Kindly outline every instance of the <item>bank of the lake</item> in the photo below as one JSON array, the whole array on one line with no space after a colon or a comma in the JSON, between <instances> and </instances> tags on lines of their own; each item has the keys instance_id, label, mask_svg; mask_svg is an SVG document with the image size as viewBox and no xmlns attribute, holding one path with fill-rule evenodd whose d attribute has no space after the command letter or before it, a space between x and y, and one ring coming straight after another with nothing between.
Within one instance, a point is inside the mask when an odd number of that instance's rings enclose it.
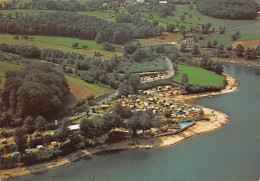
<instances>
[{"instance_id":1,"label":"bank of the lake","mask_svg":"<svg viewBox=\"0 0 260 181\"><path fill-rule=\"evenodd\" d=\"M86 160L82 160L72 165L59 168L41 175L29 175L12 180L90 180L94 177L94 180L257 180L259 176L259 128L259 115L258 111L259 105L259 68L251 67L247 67L240 65L225 66L226 72L241 80L241 85L238 92L230 94L213 97L212 99L201 99L198 103L206 107L210 107L227 113L232 118L228 125L223 128L216 131L193 137L176 146L159 149L143 150L129 150L120 152L113 154L94 156Z\"/></svg>"}]
</instances>

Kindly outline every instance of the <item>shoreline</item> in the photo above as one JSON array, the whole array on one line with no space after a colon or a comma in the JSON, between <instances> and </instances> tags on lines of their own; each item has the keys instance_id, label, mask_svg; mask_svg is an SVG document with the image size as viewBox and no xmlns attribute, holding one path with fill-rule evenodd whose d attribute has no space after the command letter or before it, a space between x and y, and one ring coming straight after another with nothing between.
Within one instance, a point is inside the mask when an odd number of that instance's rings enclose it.
<instances>
[{"instance_id":1,"label":"shoreline","mask_svg":"<svg viewBox=\"0 0 260 181\"><path fill-rule=\"evenodd\" d=\"M131 149L143 149L158 148L170 146L174 145L188 138L204 133L212 131L218 129L223 125L219 124L229 117L226 114L214 109L198 106L203 109L205 117L210 118L210 121L204 120L200 120L193 126L182 132L175 135L166 136L158 137L146 137L146 136L138 138L126 140L119 142L107 145L101 145L94 148L79 150L75 152L69 154L61 158L52 160L47 162L40 163L30 166L24 166L6 170L0 170L0 180L22 176L30 174L36 174L43 173L61 166L73 164L73 162L79 161L80 159L92 156L92 155L106 153L112 151L124 150ZM224 74L227 80L227 84L223 90L216 92L208 92L200 94L180 95L173 98L175 101L181 100L185 102L185 103L189 102L193 103L197 98L218 95L231 93L237 91L239 85L239 81L233 77L227 74Z\"/></svg>"}]
</instances>

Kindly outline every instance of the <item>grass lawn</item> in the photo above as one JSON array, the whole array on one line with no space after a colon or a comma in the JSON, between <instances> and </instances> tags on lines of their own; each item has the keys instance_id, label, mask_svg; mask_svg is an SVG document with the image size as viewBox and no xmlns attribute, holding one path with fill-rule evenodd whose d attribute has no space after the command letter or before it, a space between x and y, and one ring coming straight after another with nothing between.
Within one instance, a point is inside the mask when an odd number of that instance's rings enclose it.
<instances>
[{"instance_id":1,"label":"grass lawn","mask_svg":"<svg viewBox=\"0 0 260 181\"><path fill-rule=\"evenodd\" d=\"M178 65L178 69L177 74L174 78L173 80L179 82L181 82L181 78L183 73L186 73L188 76L189 80L189 84L197 85L216 86L223 86L223 83L224 77L219 75L215 73L201 68L188 66L184 65Z\"/></svg>"},{"instance_id":2,"label":"grass lawn","mask_svg":"<svg viewBox=\"0 0 260 181\"><path fill-rule=\"evenodd\" d=\"M78 79L75 78L70 76L66 76L66 79L70 82L75 84L86 88L100 95L106 94L110 94L114 92L115 90L107 88L102 87L94 84L86 83L85 81Z\"/></svg>"},{"instance_id":3,"label":"grass lawn","mask_svg":"<svg viewBox=\"0 0 260 181\"><path fill-rule=\"evenodd\" d=\"M0 85L0 89L3 89L5 78L5 72L15 70L21 69L23 66L14 64L12 64L0 61L0 78L1 82Z\"/></svg>"},{"instance_id":4,"label":"grass lawn","mask_svg":"<svg viewBox=\"0 0 260 181\"><path fill-rule=\"evenodd\" d=\"M126 62L121 63L120 67L126 72L124 73L134 73L147 72L158 71L162 71L166 69L166 65L164 60L162 59L156 59L158 60L150 61L146 61L142 63L132 62L134 63Z\"/></svg>"}]
</instances>

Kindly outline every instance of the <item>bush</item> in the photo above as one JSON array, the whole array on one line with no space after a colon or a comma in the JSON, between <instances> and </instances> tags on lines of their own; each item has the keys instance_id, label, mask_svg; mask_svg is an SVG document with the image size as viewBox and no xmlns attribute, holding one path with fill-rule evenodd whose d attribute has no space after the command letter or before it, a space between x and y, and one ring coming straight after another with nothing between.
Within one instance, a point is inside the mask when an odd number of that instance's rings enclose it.
<instances>
[{"instance_id":1,"label":"bush","mask_svg":"<svg viewBox=\"0 0 260 181\"><path fill-rule=\"evenodd\" d=\"M102 44L102 48L107 51L115 51L115 49L113 45L109 43L106 42Z\"/></svg>"}]
</instances>

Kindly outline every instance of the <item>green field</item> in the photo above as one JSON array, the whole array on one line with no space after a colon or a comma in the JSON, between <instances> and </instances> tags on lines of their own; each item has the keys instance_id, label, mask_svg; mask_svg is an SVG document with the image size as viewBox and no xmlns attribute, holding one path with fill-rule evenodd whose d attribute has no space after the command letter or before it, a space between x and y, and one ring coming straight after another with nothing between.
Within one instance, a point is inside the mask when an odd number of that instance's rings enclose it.
<instances>
[{"instance_id":1,"label":"green field","mask_svg":"<svg viewBox=\"0 0 260 181\"><path fill-rule=\"evenodd\" d=\"M103 19L109 21L115 21L115 14L113 10L102 10L98 11L81 11L77 12L78 14L91 16L95 16L100 19ZM13 18L15 18L15 14L16 12L30 15L38 15L40 13L46 13L59 12L63 12L65 11L51 10L43 10L25 9L13 9L11 10L0 10L0 11L3 15L7 15L7 14L11 13Z\"/></svg>"},{"instance_id":2,"label":"green field","mask_svg":"<svg viewBox=\"0 0 260 181\"><path fill-rule=\"evenodd\" d=\"M181 82L181 78L183 73L186 73L188 76L189 80L189 84L197 85L214 86L223 86L223 83L224 77L219 75L215 73L201 68L188 66L184 65L178 65L178 69L177 74L174 78L173 80L179 82Z\"/></svg>"},{"instance_id":3,"label":"green field","mask_svg":"<svg viewBox=\"0 0 260 181\"><path fill-rule=\"evenodd\" d=\"M5 78L5 72L15 70L21 69L23 66L14 64L12 64L0 61L0 78L1 82L0 85L0 89L3 89Z\"/></svg>"},{"instance_id":4,"label":"green field","mask_svg":"<svg viewBox=\"0 0 260 181\"><path fill-rule=\"evenodd\" d=\"M153 14L154 18L154 20L165 23L177 24L176 21L180 22L178 26L183 25L189 27L191 26L189 25L196 26L201 26L201 24L204 24L211 23L214 28L218 31L220 26L224 27L224 25L227 29L230 29L250 24L257 23L260 21L256 20L233 20L221 19L215 18L201 14L196 8L196 5L193 5L193 9L191 10L189 9L189 5L175 5L177 10L173 11L174 16L169 16L166 18L160 18L156 12L146 12L147 8L143 7L139 8L140 10L145 11L141 13L142 17L148 18L150 14ZM251 28L250 29L245 27L243 31L245 32L243 33L251 33L251 31L259 31L259 28ZM186 14L185 19L182 23L180 20L180 16L183 15L183 12L187 12L187 13L192 15L191 19L188 14L187 16ZM259 23L258 26L259 27Z\"/></svg>"},{"instance_id":5,"label":"green field","mask_svg":"<svg viewBox=\"0 0 260 181\"><path fill-rule=\"evenodd\" d=\"M115 90L107 88L102 87L94 84L86 83L85 81L78 79L75 78L70 76L66 76L66 78L68 81L78 85L86 88L90 90L99 94L110 94L114 92Z\"/></svg>"},{"instance_id":6,"label":"green field","mask_svg":"<svg viewBox=\"0 0 260 181\"><path fill-rule=\"evenodd\" d=\"M150 61L146 61L142 63L132 62L124 62L120 64L121 69L125 71L125 73L134 73L147 72L158 71L162 71L166 69L166 65L164 60L162 59L156 59L158 60Z\"/></svg>"},{"instance_id":7,"label":"green field","mask_svg":"<svg viewBox=\"0 0 260 181\"><path fill-rule=\"evenodd\" d=\"M206 44L209 41L213 42L215 40L219 41L218 42L218 44L222 44L226 46L229 46L235 42L236 41L232 41L231 36L234 33L227 33L225 34L217 34L210 36L205 37L203 38L205 39L198 42L202 42ZM256 40L260 40L260 34L242 34L238 39L237 41L241 41Z\"/></svg>"}]
</instances>

